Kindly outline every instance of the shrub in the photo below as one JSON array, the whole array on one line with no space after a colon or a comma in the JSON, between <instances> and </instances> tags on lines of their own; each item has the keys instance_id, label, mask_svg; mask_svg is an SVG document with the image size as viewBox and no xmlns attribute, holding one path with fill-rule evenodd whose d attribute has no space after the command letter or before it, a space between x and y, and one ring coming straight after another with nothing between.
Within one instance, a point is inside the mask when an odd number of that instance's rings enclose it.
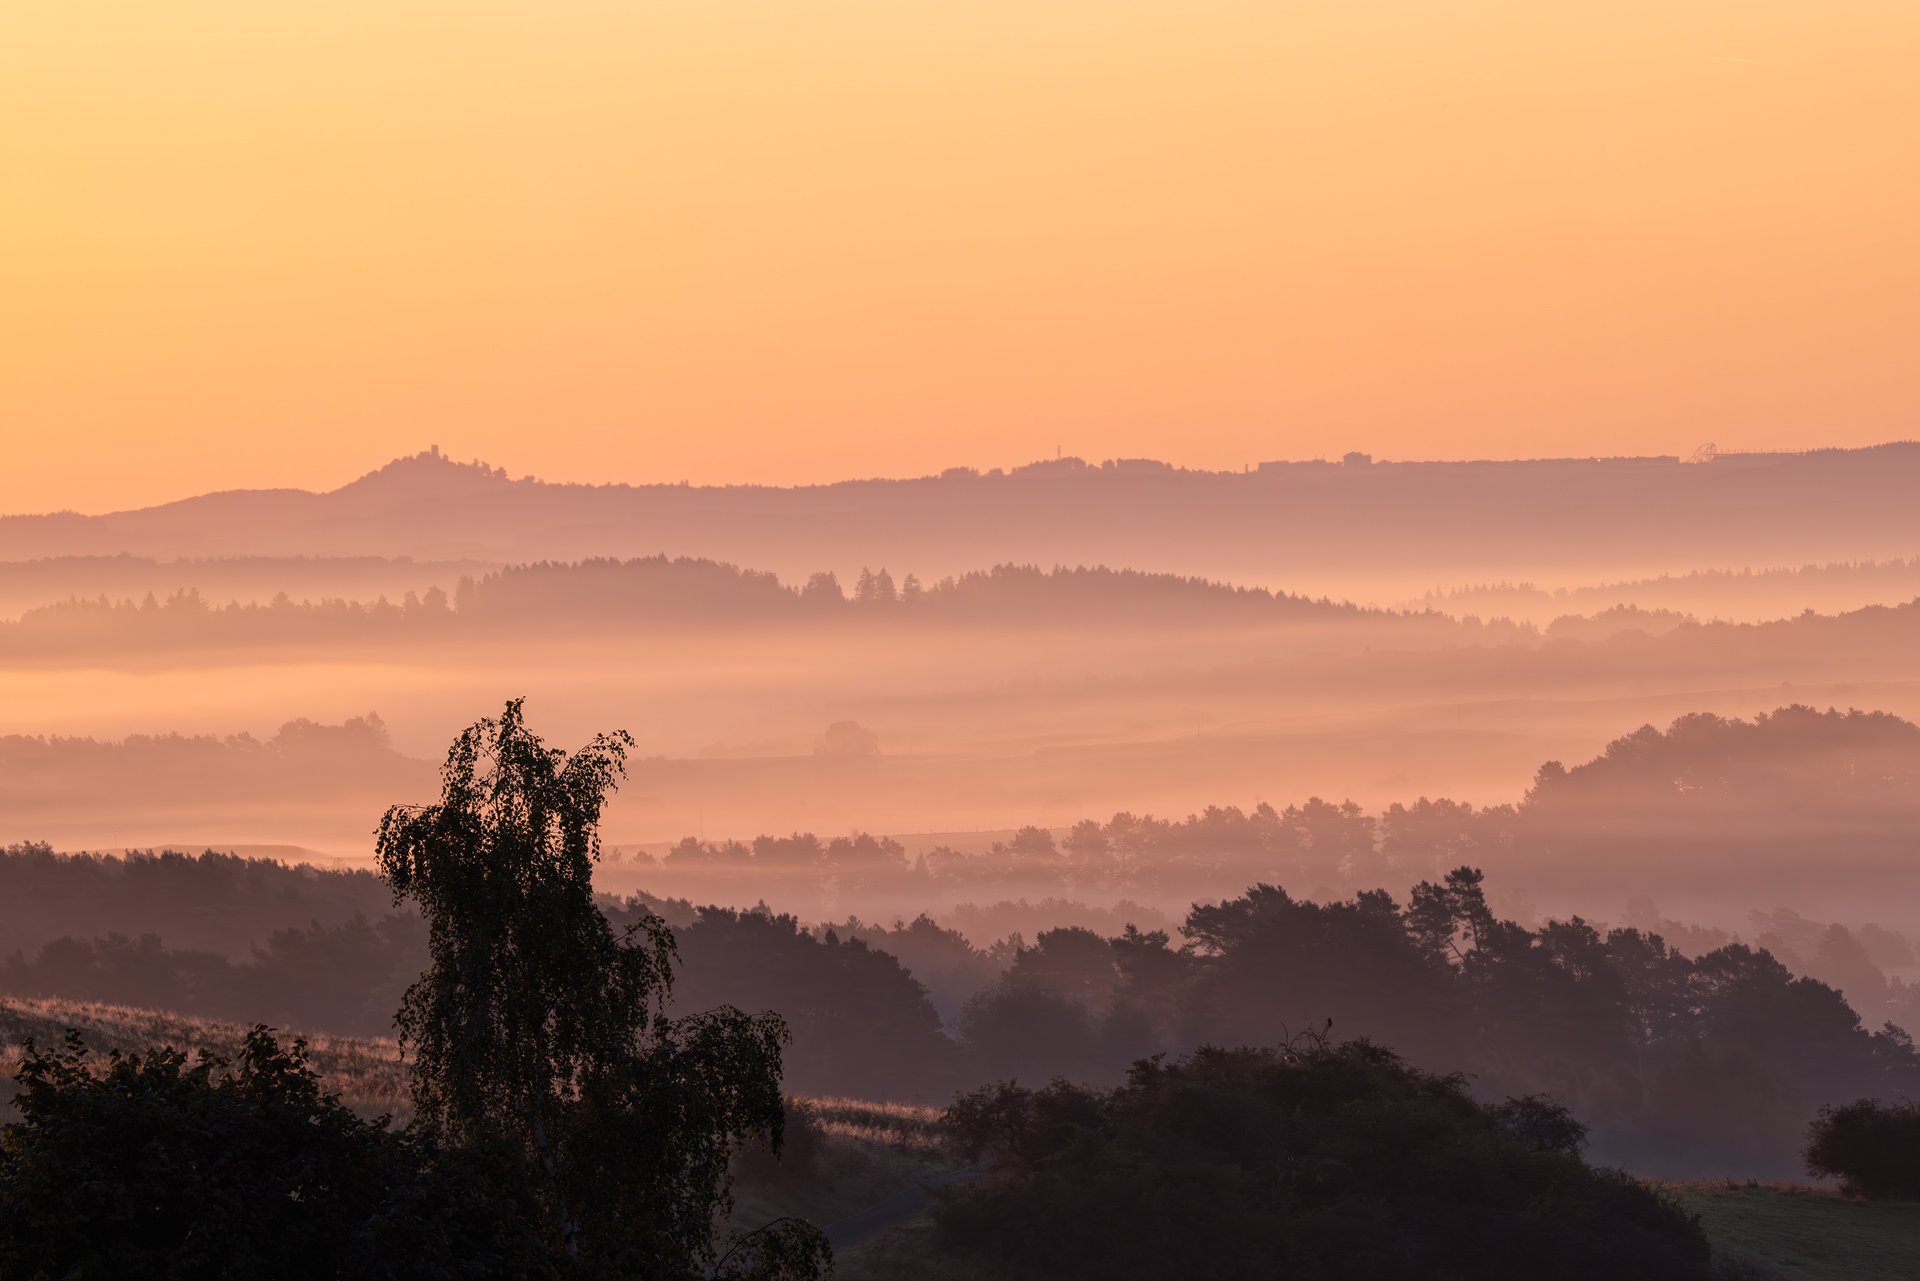
<instances>
[{"instance_id":1,"label":"shrub","mask_svg":"<svg viewBox=\"0 0 1920 1281\"><path fill-rule=\"evenodd\" d=\"M1697 1222L1669 1199L1615 1171L1590 1167L1579 1155L1585 1132L1564 1110L1539 1097L1483 1106L1467 1095L1462 1078L1418 1072L1388 1050L1359 1041L1303 1051L1202 1048L1184 1059L1137 1061L1123 1086L1108 1092L1058 1081L1038 1092L1007 1082L958 1097L946 1116L958 1146L997 1163L990 1179L944 1193L933 1214L945 1248L1064 1278L1208 1278L1213 1281L1280 1276L1364 1278L1703 1278L1710 1254Z\"/></svg>"},{"instance_id":2,"label":"shrub","mask_svg":"<svg viewBox=\"0 0 1920 1281\"><path fill-rule=\"evenodd\" d=\"M528 1207L516 1205L471 1153L436 1153L417 1140L361 1119L321 1090L300 1041L285 1051L262 1026L254 1028L234 1065L204 1052L193 1066L175 1049L111 1056L96 1074L73 1032L64 1051L30 1050L18 1073L21 1122L7 1127L0 1157L0 1276L274 1278L540 1276L546 1254Z\"/></svg>"},{"instance_id":3,"label":"shrub","mask_svg":"<svg viewBox=\"0 0 1920 1281\"><path fill-rule=\"evenodd\" d=\"M1889 1105L1874 1099L1861 1099L1849 1105L1823 1107L1808 1129L1808 1144L1804 1153L1810 1175L1842 1179L1841 1192L1871 1199L1920 1199L1920 1105L1910 1101Z\"/></svg>"}]
</instances>

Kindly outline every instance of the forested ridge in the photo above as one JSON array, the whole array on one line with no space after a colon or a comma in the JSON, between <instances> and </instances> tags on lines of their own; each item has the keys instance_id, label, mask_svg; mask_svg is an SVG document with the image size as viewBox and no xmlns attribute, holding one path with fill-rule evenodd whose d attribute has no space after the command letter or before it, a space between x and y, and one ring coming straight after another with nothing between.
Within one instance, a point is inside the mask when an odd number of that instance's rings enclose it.
<instances>
[{"instance_id":1,"label":"forested ridge","mask_svg":"<svg viewBox=\"0 0 1920 1281\"><path fill-rule=\"evenodd\" d=\"M15 622L0 622L0 654L88 648L168 648L335 643L441 643L466 637L513 636L538 620L653 629L750 625L848 623L933 626L1149 624L1162 627L1267 626L1281 624L1365 626L1372 635L1406 644L1442 643L1462 634L1462 620L1434 611L1392 611L1176 575L1107 568L1004 564L923 584L911 573L865 570L848 586L830 572L815 573L802 583L784 584L773 574L706 559L655 557L526 563L405 593L399 600L297 599L282 590L268 599L218 601L190 582L140 598L79 595L26 610ZM1532 627L1474 621L1465 634L1512 640L1535 635Z\"/></svg>"},{"instance_id":2,"label":"forested ridge","mask_svg":"<svg viewBox=\"0 0 1920 1281\"><path fill-rule=\"evenodd\" d=\"M1043 681L1055 698L1152 692L1163 687L1266 696L1305 685L1327 695L1473 699L1553 695L1638 681L1908 680L1920 635L1920 601L1740 624L1624 605L1555 619L1543 629L1501 617L1381 609L1166 574L1008 564L928 584L865 570L850 594L832 573L789 586L772 575L711 561L660 557L623 562L610 560L516 566L391 600L295 599L219 603L191 587L143 599L77 598L36 608L0 625L0 658L28 663L146 654L339 648L434 655L528 642L624 644L634 636L791 627L849 643L894 644L989 629L1078 629L1107 638L1171 631L1286 638L1262 658L1234 652L1194 669L1090 677L1071 689Z\"/></svg>"},{"instance_id":3,"label":"forested ridge","mask_svg":"<svg viewBox=\"0 0 1920 1281\"><path fill-rule=\"evenodd\" d=\"M792 572L801 564L914 563L943 569L1016 558L1066 563L1161 563L1168 554L1212 572L1268 581L1303 568L1429 570L1462 564L1524 571L1548 561L1592 563L1600 547L1612 563L1782 564L1911 553L1916 530L1906 502L1920 454L1911 442L1865 449L1828 450L1689 466L1672 457L1377 463L1364 455L1230 472L1193 471L1146 459L1046 460L1006 472L954 466L940 475L790 487L548 483L427 452L395 461L327 494L267 489L210 494L152 508L90 517L71 512L0 517L0 554L9 559L123 552L155 556L408 554L418 558L553 559L693 550Z\"/></svg>"}]
</instances>

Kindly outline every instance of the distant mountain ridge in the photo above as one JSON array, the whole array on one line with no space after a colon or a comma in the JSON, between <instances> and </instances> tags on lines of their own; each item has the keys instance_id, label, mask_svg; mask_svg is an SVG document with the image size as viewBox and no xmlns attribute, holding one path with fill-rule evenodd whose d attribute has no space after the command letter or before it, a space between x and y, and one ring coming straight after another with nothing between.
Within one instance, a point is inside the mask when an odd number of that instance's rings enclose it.
<instances>
[{"instance_id":1,"label":"distant mountain ridge","mask_svg":"<svg viewBox=\"0 0 1920 1281\"><path fill-rule=\"evenodd\" d=\"M938 476L799 487L553 484L428 452L400 459L327 494L288 489L222 491L149 508L91 516L68 512L0 517L0 560L125 553L150 557L375 556L519 562L663 554L707 557L766 567L792 580L818 569L881 565L929 579L991 563L1109 564L1319 590L1326 577L1577 571L1627 565L1689 569L1705 564L1784 564L1908 555L1920 548L1920 443L1902 442L1861 449L1722 459L1688 465L1673 458L1377 463L1355 454L1342 463L1267 464L1246 473L1188 471L1141 459L1091 466L1078 459L1049 460L1003 474L954 468Z\"/></svg>"}]
</instances>

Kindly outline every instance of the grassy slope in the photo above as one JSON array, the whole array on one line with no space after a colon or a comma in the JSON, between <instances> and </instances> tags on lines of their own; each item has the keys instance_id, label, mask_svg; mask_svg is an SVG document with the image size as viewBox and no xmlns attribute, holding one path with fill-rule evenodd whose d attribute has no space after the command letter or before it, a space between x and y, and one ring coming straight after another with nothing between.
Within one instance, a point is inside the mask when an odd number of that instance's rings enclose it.
<instances>
[{"instance_id":1,"label":"grassy slope","mask_svg":"<svg viewBox=\"0 0 1920 1281\"><path fill-rule=\"evenodd\" d=\"M1810 1281L1911 1281L1920 1275L1920 1203L1868 1203L1842 1198L1831 1190L1797 1185L1764 1184L1732 1185L1721 1183L1667 1184L1701 1220L1718 1258L1751 1268L1759 1277L1806 1278Z\"/></svg>"},{"instance_id":2,"label":"grassy slope","mask_svg":"<svg viewBox=\"0 0 1920 1281\"><path fill-rule=\"evenodd\" d=\"M97 1052L117 1050L128 1053L166 1046L182 1049L194 1056L203 1048L230 1061L237 1058L248 1029L244 1026L132 1007L68 1000L0 997L0 1122L18 1119L11 1105L11 1078L25 1041L30 1039L43 1048L60 1045L68 1028L79 1030L87 1047ZM345 1104L366 1117L389 1114L403 1124L411 1112L405 1073L396 1043L390 1038L357 1039L322 1035L309 1036L310 1063L328 1091L338 1093Z\"/></svg>"}]
</instances>

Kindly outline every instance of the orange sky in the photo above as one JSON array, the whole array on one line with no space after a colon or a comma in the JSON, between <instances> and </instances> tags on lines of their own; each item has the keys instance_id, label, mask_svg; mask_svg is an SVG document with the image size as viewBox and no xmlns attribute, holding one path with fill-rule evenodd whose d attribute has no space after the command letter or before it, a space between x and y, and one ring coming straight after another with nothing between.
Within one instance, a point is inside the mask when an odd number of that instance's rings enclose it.
<instances>
[{"instance_id":1,"label":"orange sky","mask_svg":"<svg viewBox=\"0 0 1920 1281\"><path fill-rule=\"evenodd\" d=\"M1364 449L1382 457L1510 456L1861 444L1920 433L1920 7L1909 0L1187 0L1183 4L1036 0L494 0L8 0L0 15L0 511L114 508L241 484L328 487L427 444L553 479L797 482L1015 464L1054 452L1159 458L1205 468Z\"/></svg>"}]
</instances>

